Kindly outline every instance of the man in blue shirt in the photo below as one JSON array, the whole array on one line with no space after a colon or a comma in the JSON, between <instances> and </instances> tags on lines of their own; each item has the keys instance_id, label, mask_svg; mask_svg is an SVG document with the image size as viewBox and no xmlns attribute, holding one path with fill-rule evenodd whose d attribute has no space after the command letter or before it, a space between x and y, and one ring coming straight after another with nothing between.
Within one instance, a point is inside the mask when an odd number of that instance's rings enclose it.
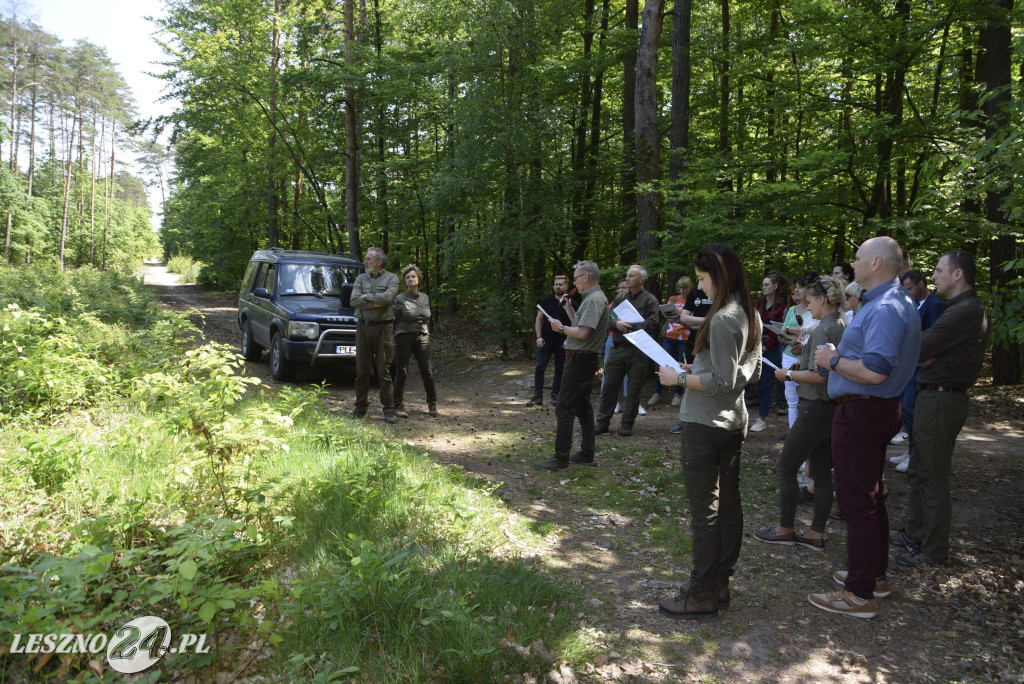
<instances>
[{"instance_id":1,"label":"man in blue shirt","mask_svg":"<svg viewBox=\"0 0 1024 684\"><path fill-rule=\"evenodd\" d=\"M922 331L928 330L944 311L946 305L940 298L929 290L925 276L919 270L909 270L900 277L904 287L911 295L917 305L921 320ZM903 392L902 399L902 405L903 425L908 436L907 449L905 454L891 458L890 462L897 464L896 471L906 473L909 465L911 451L913 447L913 419L917 393L916 368L914 373Z\"/></svg>"},{"instance_id":2,"label":"man in blue shirt","mask_svg":"<svg viewBox=\"0 0 1024 684\"><path fill-rule=\"evenodd\" d=\"M876 614L875 597L888 595L887 567L888 563L889 529L882 483L886 446L900 428L900 396L917 364L921 337L921 324L915 303L898 280L903 255L897 242L887 236L868 239L858 250L853 264L856 282L865 287L862 306L837 348L830 344L820 346L815 352L815 365L820 369L829 369L828 394L837 404L832 427L832 446L836 497L847 523L848 571L838 571L833 578L844 586L842 590L807 596L811 604L824 610L868 619Z\"/></svg>"}]
</instances>

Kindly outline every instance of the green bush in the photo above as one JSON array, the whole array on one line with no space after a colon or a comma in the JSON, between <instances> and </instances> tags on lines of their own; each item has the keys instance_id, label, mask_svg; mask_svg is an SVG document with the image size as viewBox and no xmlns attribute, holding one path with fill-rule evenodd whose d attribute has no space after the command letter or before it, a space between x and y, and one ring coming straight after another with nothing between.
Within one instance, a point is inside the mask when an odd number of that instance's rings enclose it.
<instances>
[{"instance_id":1,"label":"green bush","mask_svg":"<svg viewBox=\"0 0 1024 684\"><path fill-rule=\"evenodd\" d=\"M65 272L53 264L39 264L30 266L0 266L0 309L14 303L24 310L36 309L52 317L70 318L90 311L101 321L107 323L123 323L135 328L148 326L158 318L158 307L139 279L109 271L103 272L89 266Z\"/></svg>"},{"instance_id":2,"label":"green bush","mask_svg":"<svg viewBox=\"0 0 1024 684\"><path fill-rule=\"evenodd\" d=\"M206 266L203 262L194 260L191 257L178 255L168 260L167 268L168 272L180 274L182 283L195 283L200 281L200 277Z\"/></svg>"}]
</instances>

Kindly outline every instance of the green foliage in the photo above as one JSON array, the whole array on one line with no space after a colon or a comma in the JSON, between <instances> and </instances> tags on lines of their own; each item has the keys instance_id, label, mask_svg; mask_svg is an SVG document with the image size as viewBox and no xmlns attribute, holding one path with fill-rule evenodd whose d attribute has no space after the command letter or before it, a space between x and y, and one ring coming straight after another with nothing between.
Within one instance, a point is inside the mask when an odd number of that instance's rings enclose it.
<instances>
[{"instance_id":1,"label":"green foliage","mask_svg":"<svg viewBox=\"0 0 1024 684\"><path fill-rule=\"evenodd\" d=\"M10 305L3 320L5 334L18 341L0 348L39 358L49 352L12 400L5 386L0 393L7 423L0 435L0 577L0 632L110 633L134 617L157 614L169 623L172 633L206 634L213 652L165 655L158 675L212 677L217 669L238 669L233 652L243 642L267 649L275 656L257 667L285 679L329 681L355 674L368 679L480 681L527 672L540 676L550 664L501 643L509 635L525 645L539 639L568 662L588 648L575 626L574 591L546 576L539 567L495 554L513 536L533 538L528 525L511 519L490 484L481 484L412 454L375 429L332 416L319 406L324 390L290 386L271 393L243 374L241 360L228 349L212 345L180 352L189 330L182 317L161 317L150 327L133 330L86 312L64 319ZM13 678L90 676L87 653L49 662L39 655L1 654L0 671ZM81 302L58 298L51 305L75 309ZM18 365L4 358L0 373Z\"/></svg>"},{"instance_id":2,"label":"green foliage","mask_svg":"<svg viewBox=\"0 0 1024 684\"><path fill-rule=\"evenodd\" d=\"M200 261L195 260L190 257L178 255L169 259L167 263L167 268L168 272L182 275L181 281L185 283L195 283L200 281L200 274L207 266Z\"/></svg>"}]
</instances>

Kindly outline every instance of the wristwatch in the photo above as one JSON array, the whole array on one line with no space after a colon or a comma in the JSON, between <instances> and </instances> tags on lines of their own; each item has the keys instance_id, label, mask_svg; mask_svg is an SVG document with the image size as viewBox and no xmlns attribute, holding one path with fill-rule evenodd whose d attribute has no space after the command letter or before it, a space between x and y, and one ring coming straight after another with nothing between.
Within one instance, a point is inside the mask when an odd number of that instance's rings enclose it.
<instances>
[{"instance_id":1,"label":"wristwatch","mask_svg":"<svg viewBox=\"0 0 1024 684\"><path fill-rule=\"evenodd\" d=\"M832 357L829 361L829 366L831 370L836 370L836 367L841 357L837 355L838 356Z\"/></svg>"},{"instance_id":2,"label":"wristwatch","mask_svg":"<svg viewBox=\"0 0 1024 684\"><path fill-rule=\"evenodd\" d=\"M794 382L793 377L792 379L791 371L787 371L785 375L785 379L790 382Z\"/></svg>"},{"instance_id":3,"label":"wristwatch","mask_svg":"<svg viewBox=\"0 0 1024 684\"><path fill-rule=\"evenodd\" d=\"M686 376L688 372L684 369L682 372L677 375L677 386L681 386L685 385Z\"/></svg>"}]
</instances>

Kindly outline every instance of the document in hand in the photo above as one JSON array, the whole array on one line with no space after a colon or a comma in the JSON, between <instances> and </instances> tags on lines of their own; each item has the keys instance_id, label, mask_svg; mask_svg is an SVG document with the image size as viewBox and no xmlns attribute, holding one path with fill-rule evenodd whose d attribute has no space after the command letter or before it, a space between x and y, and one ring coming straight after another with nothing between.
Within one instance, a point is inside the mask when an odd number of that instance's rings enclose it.
<instances>
[{"instance_id":1,"label":"document in hand","mask_svg":"<svg viewBox=\"0 0 1024 684\"><path fill-rule=\"evenodd\" d=\"M628 300L623 300L619 305L612 310L613 318L624 321L628 323L644 323L644 318Z\"/></svg>"},{"instance_id":2,"label":"document in hand","mask_svg":"<svg viewBox=\"0 0 1024 684\"><path fill-rule=\"evenodd\" d=\"M638 349L656 363L659 368L667 365L675 369L677 373L682 372L680 364L656 341L645 331L642 330L624 334L624 337L637 347Z\"/></svg>"}]
</instances>

